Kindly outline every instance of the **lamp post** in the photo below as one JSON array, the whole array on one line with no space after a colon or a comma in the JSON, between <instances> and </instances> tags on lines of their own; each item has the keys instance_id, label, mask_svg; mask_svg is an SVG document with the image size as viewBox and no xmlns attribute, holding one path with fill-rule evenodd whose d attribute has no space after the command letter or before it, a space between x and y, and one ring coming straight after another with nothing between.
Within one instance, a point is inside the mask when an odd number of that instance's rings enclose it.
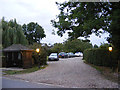
<instances>
[{"instance_id":1,"label":"lamp post","mask_svg":"<svg viewBox=\"0 0 120 90\"><path fill-rule=\"evenodd\" d=\"M35 51L36 51L38 55L39 65L38 63L38 68L40 68L40 49L38 47Z\"/></svg>"},{"instance_id":2,"label":"lamp post","mask_svg":"<svg viewBox=\"0 0 120 90\"><path fill-rule=\"evenodd\" d=\"M112 58L111 54L113 49L111 45L109 47L110 57L110 61L111 67L111 69L113 65L112 62Z\"/></svg>"}]
</instances>

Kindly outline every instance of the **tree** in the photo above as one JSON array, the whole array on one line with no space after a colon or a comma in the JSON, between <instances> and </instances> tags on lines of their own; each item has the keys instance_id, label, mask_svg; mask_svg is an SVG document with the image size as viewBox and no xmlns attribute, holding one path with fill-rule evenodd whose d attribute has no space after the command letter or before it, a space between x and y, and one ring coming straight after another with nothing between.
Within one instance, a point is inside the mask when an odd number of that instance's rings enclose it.
<instances>
[{"instance_id":1,"label":"tree","mask_svg":"<svg viewBox=\"0 0 120 90\"><path fill-rule=\"evenodd\" d=\"M1 21L2 25L2 42L3 48L7 47L13 44L20 44L27 45L28 43L27 39L26 39L22 30L22 29L21 25L17 24L16 19L12 20L11 20L8 22L4 20L4 19L3 17Z\"/></svg>"},{"instance_id":2,"label":"tree","mask_svg":"<svg viewBox=\"0 0 120 90\"><path fill-rule=\"evenodd\" d=\"M2 50L2 23L0 21L0 50Z\"/></svg>"},{"instance_id":3,"label":"tree","mask_svg":"<svg viewBox=\"0 0 120 90\"><path fill-rule=\"evenodd\" d=\"M72 53L78 52L82 52L87 49L90 48L92 48L92 44L88 42L83 42L83 41L79 39L75 39L73 40L70 39L66 40L65 43L64 41L62 45L62 43L58 43L54 44L55 45L51 48L51 52L57 52L55 53L66 52L74 52Z\"/></svg>"},{"instance_id":4,"label":"tree","mask_svg":"<svg viewBox=\"0 0 120 90\"><path fill-rule=\"evenodd\" d=\"M31 44L32 44L36 42L36 43L40 43L40 40L46 36L44 30L39 24L32 22L30 22L30 23L26 25L25 23L22 27L25 35L30 45Z\"/></svg>"},{"instance_id":5,"label":"tree","mask_svg":"<svg viewBox=\"0 0 120 90\"><path fill-rule=\"evenodd\" d=\"M112 3L111 9L112 7L111 17L110 17L112 21L109 29L110 37L109 36L108 41L114 45L114 47L118 49L118 51L120 51L120 22L119 24L120 20L120 2L118 3ZM119 53L119 54L120 54L120 53Z\"/></svg>"},{"instance_id":6,"label":"tree","mask_svg":"<svg viewBox=\"0 0 120 90\"><path fill-rule=\"evenodd\" d=\"M80 51L81 53L82 49L81 46L82 48L82 41L77 39L73 40L69 39L63 43L64 45L64 50L67 52L71 52L76 53L74 52Z\"/></svg>"},{"instance_id":7,"label":"tree","mask_svg":"<svg viewBox=\"0 0 120 90\"><path fill-rule=\"evenodd\" d=\"M98 48L98 47L95 43L94 48Z\"/></svg>"},{"instance_id":8,"label":"tree","mask_svg":"<svg viewBox=\"0 0 120 90\"><path fill-rule=\"evenodd\" d=\"M111 45L107 43L101 43L100 47L98 48L102 48L109 49L107 48Z\"/></svg>"},{"instance_id":9,"label":"tree","mask_svg":"<svg viewBox=\"0 0 120 90\"><path fill-rule=\"evenodd\" d=\"M51 48L51 52L54 52L59 53L63 51L63 44L61 43L55 43L53 47Z\"/></svg>"},{"instance_id":10,"label":"tree","mask_svg":"<svg viewBox=\"0 0 120 90\"><path fill-rule=\"evenodd\" d=\"M72 53L79 52L83 52L85 49L92 48L92 44L88 42L83 42L83 41L79 39L75 39L73 40L69 39L63 43L64 47L64 50L67 52L74 52Z\"/></svg>"},{"instance_id":11,"label":"tree","mask_svg":"<svg viewBox=\"0 0 120 90\"><path fill-rule=\"evenodd\" d=\"M119 25L120 19L120 2L116 3L110 2L98 2L100 3L92 2L91 3L85 2L87 3L79 2L66 2L62 3L55 3L58 5L60 12L60 14L58 15L56 20L51 20L53 26L58 29L57 34L61 36L67 31L71 31L67 33L70 35L68 36L74 39L79 37L82 36L86 38L89 37L90 34L94 33L98 36L102 33L106 32L110 33L110 37L107 40L111 43L118 49L120 50L120 34L119 36L120 30L120 23Z\"/></svg>"}]
</instances>

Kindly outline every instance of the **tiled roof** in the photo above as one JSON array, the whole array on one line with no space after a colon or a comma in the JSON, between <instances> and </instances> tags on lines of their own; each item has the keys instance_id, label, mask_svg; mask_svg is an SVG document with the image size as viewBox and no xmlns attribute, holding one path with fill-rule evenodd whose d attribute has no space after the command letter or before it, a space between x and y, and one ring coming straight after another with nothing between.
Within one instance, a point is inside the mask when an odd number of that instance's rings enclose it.
<instances>
[{"instance_id":1,"label":"tiled roof","mask_svg":"<svg viewBox=\"0 0 120 90\"><path fill-rule=\"evenodd\" d=\"M27 47L20 44L14 44L2 50L5 51L15 51L28 50L33 50L31 49L30 49Z\"/></svg>"}]
</instances>

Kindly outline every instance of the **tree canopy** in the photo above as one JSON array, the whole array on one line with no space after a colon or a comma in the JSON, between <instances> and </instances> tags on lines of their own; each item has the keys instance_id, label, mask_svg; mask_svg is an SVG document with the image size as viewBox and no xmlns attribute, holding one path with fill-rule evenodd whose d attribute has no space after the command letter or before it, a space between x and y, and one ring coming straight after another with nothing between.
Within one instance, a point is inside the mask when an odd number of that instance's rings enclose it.
<instances>
[{"instance_id":1,"label":"tree canopy","mask_svg":"<svg viewBox=\"0 0 120 90\"><path fill-rule=\"evenodd\" d=\"M17 24L16 19L12 20L11 20L8 22L4 20L4 19L3 17L1 21L2 25L2 42L3 48L7 47L13 44L20 44L27 45L28 43L27 39L26 39L22 30L22 29L21 25Z\"/></svg>"},{"instance_id":2,"label":"tree canopy","mask_svg":"<svg viewBox=\"0 0 120 90\"><path fill-rule=\"evenodd\" d=\"M54 45L51 49L52 52L58 52L56 53L63 52L74 52L72 53L79 52L83 52L85 50L93 47L91 43L82 41L83 40L77 39L71 40L70 39L66 40L66 41L62 43L58 43L54 44Z\"/></svg>"},{"instance_id":3,"label":"tree canopy","mask_svg":"<svg viewBox=\"0 0 120 90\"><path fill-rule=\"evenodd\" d=\"M25 35L30 45L31 44L32 44L36 42L36 43L40 43L40 40L46 36L44 30L38 23L30 22L30 23L26 25L25 23L22 27Z\"/></svg>"},{"instance_id":4,"label":"tree canopy","mask_svg":"<svg viewBox=\"0 0 120 90\"><path fill-rule=\"evenodd\" d=\"M51 48L51 52L54 52L59 53L63 51L63 44L61 43L55 43L53 47Z\"/></svg>"},{"instance_id":5,"label":"tree canopy","mask_svg":"<svg viewBox=\"0 0 120 90\"><path fill-rule=\"evenodd\" d=\"M2 48L2 23L0 21L0 51Z\"/></svg>"},{"instance_id":6,"label":"tree canopy","mask_svg":"<svg viewBox=\"0 0 120 90\"><path fill-rule=\"evenodd\" d=\"M72 53L79 52L83 52L85 50L93 47L91 43L82 41L83 40L77 39L71 40L69 39L63 43L65 53L66 52L74 52Z\"/></svg>"},{"instance_id":7,"label":"tree canopy","mask_svg":"<svg viewBox=\"0 0 120 90\"><path fill-rule=\"evenodd\" d=\"M98 48L98 47L95 43L94 48Z\"/></svg>"},{"instance_id":8,"label":"tree canopy","mask_svg":"<svg viewBox=\"0 0 120 90\"><path fill-rule=\"evenodd\" d=\"M116 48L120 49L120 30L120 23L119 25L120 19L120 2L116 3L110 2L70 2L58 3L56 2L60 11L60 13L55 20L51 20L53 26L58 29L57 34L61 36L67 31L68 31L69 37L73 39L77 38L81 36L85 37L86 38L93 33L94 33L98 36L102 33L106 32L110 33L110 35L107 39L109 42L113 44Z\"/></svg>"}]
</instances>

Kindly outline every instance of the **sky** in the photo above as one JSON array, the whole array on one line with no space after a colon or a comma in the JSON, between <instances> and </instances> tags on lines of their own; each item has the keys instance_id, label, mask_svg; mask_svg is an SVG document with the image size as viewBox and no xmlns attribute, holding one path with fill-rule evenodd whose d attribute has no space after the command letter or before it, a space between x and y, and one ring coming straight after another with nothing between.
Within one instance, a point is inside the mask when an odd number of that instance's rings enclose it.
<instances>
[{"instance_id":1,"label":"sky","mask_svg":"<svg viewBox=\"0 0 120 90\"><path fill-rule=\"evenodd\" d=\"M57 43L61 43L66 40L67 40L68 36L68 35L66 32L63 36L63 37L58 36L57 34L55 35L52 34L52 30L55 29L52 25L50 21L51 20L55 19L56 17L56 15L58 15L60 11L58 9L57 5L55 3L56 1L59 2L64 2L65 0L0 0L0 20L4 15L5 19L5 20L10 21L8 20L16 18L17 22L22 25L25 23L26 24L30 23L31 22L36 22L41 26L43 27L46 35L46 38L43 38L41 42L43 43L52 44ZM94 34L90 35L90 41L93 45L96 44L99 46L104 42L104 43L108 43L107 42L105 38L109 35L105 33L106 34L103 34L101 38L95 36Z\"/></svg>"}]
</instances>

